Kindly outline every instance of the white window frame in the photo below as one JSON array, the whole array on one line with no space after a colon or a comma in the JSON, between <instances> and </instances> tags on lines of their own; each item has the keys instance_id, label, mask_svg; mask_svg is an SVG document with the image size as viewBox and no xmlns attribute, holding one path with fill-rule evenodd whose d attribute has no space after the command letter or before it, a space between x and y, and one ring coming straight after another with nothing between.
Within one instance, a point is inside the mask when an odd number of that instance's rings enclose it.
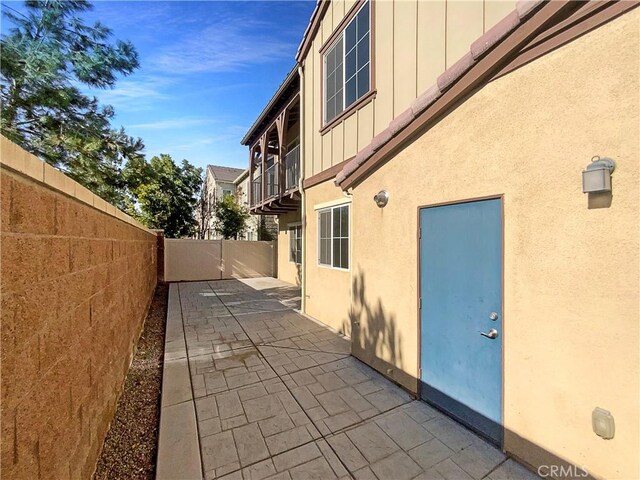
<instances>
[{"instance_id":1,"label":"white window frame","mask_svg":"<svg viewBox=\"0 0 640 480\"><path fill-rule=\"evenodd\" d=\"M289 262L298 265L302 265L302 225L301 221L296 223L291 223L287 225L288 232L290 236L289 241ZM292 254L291 243L293 240L292 232L296 232L296 228L300 230L300 239L301 243L300 256L300 262L296 262L296 261L292 259Z\"/></svg>"},{"instance_id":2,"label":"white window frame","mask_svg":"<svg viewBox=\"0 0 640 480\"><path fill-rule=\"evenodd\" d=\"M351 225L351 206L350 202L344 202L342 203L317 209L316 208L317 232L317 265L322 268L326 268L344 271L349 271L351 264L351 234L352 230ZM330 226L331 231L330 244L330 263L328 264L321 263L320 255L321 241L320 243L321 233L321 229L320 218L321 214L331 211ZM348 237L334 237L333 226L333 219L334 211L345 207L347 208L348 222ZM348 264L347 268L333 266L334 255L333 247L333 243L336 238L347 238Z\"/></svg>"},{"instance_id":3,"label":"white window frame","mask_svg":"<svg viewBox=\"0 0 640 480\"><path fill-rule=\"evenodd\" d=\"M371 0L366 0L360 7L340 33L328 48L324 52L322 56L323 64L323 72L322 76L323 90L322 101L323 121L323 125L327 125L337 118L352 105L355 104L372 90L372 41L371 8L372 10ZM345 40L346 29L350 26L352 22L356 21L359 13L369 3L369 16L368 21L369 25L369 29L368 33L369 37L369 58L368 62L369 74L369 90L346 106L346 89L347 79L345 78L346 58L347 54ZM334 115L331 119L327 119L327 55L333 50L341 39L343 43L342 56L342 110ZM356 60L356 76L358 72L357 67L357 58Z\"/></svg>"}]
</instances>

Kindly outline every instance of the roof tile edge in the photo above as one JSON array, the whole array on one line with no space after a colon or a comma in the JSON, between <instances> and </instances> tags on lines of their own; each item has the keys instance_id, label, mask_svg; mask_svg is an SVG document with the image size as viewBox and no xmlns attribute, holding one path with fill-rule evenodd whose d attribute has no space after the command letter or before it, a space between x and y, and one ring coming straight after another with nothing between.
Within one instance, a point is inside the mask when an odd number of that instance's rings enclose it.
<instances>
[{"instance_id":1,"label":"roof tile edge","mask_svg":"<svg viewBox=\"0 0 640 480\"><path fill-rule=\"evenodd\" d=\"M391 121L388 127L373 138L371 142L360 151L352 161L347 164L335 177L334 182L339 187L350 176L369 158L403 129L407 126L421 113L428 109L437 99L475 64L477 60L499 43L502 39L518 27L526 17L530 16L536 9L548 0L518 0L516 8L470 45L470 50L438 77L437 82L424 92L412 102L410 108L404 111Z\"/></svg>"}]
</instances>

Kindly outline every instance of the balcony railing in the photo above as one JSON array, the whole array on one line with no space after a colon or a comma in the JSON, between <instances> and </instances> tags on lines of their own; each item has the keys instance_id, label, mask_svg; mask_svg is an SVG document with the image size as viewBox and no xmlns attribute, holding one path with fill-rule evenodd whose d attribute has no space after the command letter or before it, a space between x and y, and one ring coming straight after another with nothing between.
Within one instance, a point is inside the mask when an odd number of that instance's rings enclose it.
<instances>
[{"instance_id":1,"label":"balcony railing","mask_svg":"<svg viewBox=\"0 0 640 480\"><path fill-rule=\"evenodd\" d=\"M262 182L260 176L259 178L252 180L252 191L251 202L252 206L261 203L262 199Z\"/></svg>"},{"instance_id":2,"label":"balcony railing","mask_svg":"<svg viewBox=\"0 0 640 480\"><path fill-rule=\"evenodd\" d=\"M278 173L278 169L279 163L274 163L273 165L266 169L265 173L266 185L266 199L279 195Z\"/></svg>"},{"instance_id":3,"label":"balcony railing","mask_svg":"<svg viewBox=\"0 0 640 480\"><path fill-rule=\"evenodd\" d=\"M279 190L284 182L284 187L283 192L290 192L298 187L300 176L300 149L297 145L285 155L281 161L275 162L265 170L263 174L258 175L251 183L252 194L251 203L252 207L260 204L264 201L272 199L276 197L280 197L282 192ZM271 156L269 163L273 161ZM280 180L280 175L284 176ZM284 171L280 170L284 167ZM264 185L264 193L262 189Z\"/></svg>"},{"instance_id":4,"label":"balcony railing","mask_svg":"<svg viewBox=\"0 0 640 480\"><path fill-rule=\"evenodd\" d=\"M299 145L288 152L284 157L285 173L285 190L289 190L298 186L300 171L300 148Z\"/></svg>"}]
</instances>

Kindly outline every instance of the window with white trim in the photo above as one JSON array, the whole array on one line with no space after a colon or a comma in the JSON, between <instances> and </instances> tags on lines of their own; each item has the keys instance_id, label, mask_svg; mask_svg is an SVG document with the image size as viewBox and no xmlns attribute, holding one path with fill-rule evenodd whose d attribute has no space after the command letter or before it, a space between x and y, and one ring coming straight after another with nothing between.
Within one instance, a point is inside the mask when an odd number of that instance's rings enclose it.
<instances>
[{"instance_id":1,"label":"window with white trim","mask_svg":"<svg viewBox=\"0 0 640 480\"><path fill-rule=\"evenodd\" d=\"M299 225L289 227L289 261L298 264L302 264L302 227Z\"/></svg>"},{"instance_id":2,"label":"window with white trim","mask_svg":"<svg viewBox=\"0 0 640 480\"><path fill-rule=\"evenodd\" d=\"M370 91L370 10L369 1L366 1L355 16L341 33L335 43L324 55L324 122L328 123L363 96Z\"/></svg>"},{"instance_id":3,"label":"window with white trim","mask_svg":"<svg viewBox=\"0 0 640 480\"><path fill-rule=\"evenodd\" d=\"M342 205L318 211L318 229L319 233L318 252L318 263L321 265L344 269L349 269L349 205Z\"/></svg>"}]
</instances>

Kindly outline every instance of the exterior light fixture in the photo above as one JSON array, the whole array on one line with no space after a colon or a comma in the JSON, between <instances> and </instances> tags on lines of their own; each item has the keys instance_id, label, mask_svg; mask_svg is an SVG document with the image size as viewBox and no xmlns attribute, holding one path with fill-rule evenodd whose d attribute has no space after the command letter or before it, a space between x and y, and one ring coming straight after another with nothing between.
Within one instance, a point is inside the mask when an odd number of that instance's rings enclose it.
<instances>
[{"instance_id":1,"label":"exterior light fixture","mask_svg":"<svg viewBox=\"0 0 640 480\"><path fill-rule=\"evenodd\" d=\"M376 204L379 208L384 208L387 204L389 199L389 195L387 191L382 190L376 194L373 198Z\"/></svg>"},{"instance_id":2,"label":"exterior light fixture","mask_svg":"<svg viewBox=\"0 0 640 480\"><path fill-rule=\"evenodd\" d=\"M593 430L596 434L604 439L610 439L614 438L615 432L615 423L614 418L610 412L597 406L592 413L592 426Z\"/></svg>"},{"instance_id":3,"label":"exterior light fixture","mask_svg":"<svg viewBox=\"0 0 640 480\"><path fill-rule=\"evenodd\" d=\"M615 168L615 163L612 159L606 158L601 158L598 156L594 156L591 162L582 173L583 185L583 193L607 192L611 191L611 175Z\"/></svg>"}]
</instances>

